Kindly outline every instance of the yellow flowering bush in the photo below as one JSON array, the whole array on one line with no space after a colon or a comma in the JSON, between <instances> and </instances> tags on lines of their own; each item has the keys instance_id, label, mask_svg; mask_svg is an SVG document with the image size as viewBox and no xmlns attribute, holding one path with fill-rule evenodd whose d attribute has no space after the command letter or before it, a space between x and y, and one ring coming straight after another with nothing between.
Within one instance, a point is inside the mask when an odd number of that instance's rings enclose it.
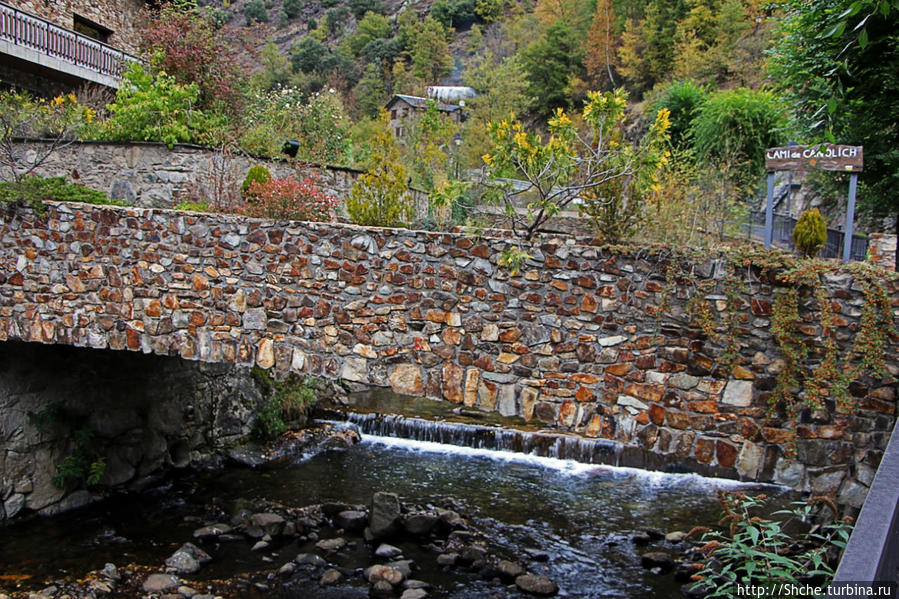
<instances>
[{"instance_id":1,"label":"yellow flowering bush","mask_svg":"<svg viewBox=\"0 0 899 599\"><path fill-rule=\"evenodd\" d=\"M670 156L667 151L670 116L667 110L660 110L655 121L638 145L623 138L627 93L621 89L611 92L589 92L580 118L575 118L558 108L547 122L548 137L543 137L527 131L513 114L509 119L491 123L488 128L492 150L482 158L487 166L487 201L502 205L514 231L525 239L529 239L543 227L547 221L567 207L574 208L593 219L601 235L610 240L617 240L627 235L641 217L644 194L659 185L659 172Z\"/></svg>"}]
</instances>

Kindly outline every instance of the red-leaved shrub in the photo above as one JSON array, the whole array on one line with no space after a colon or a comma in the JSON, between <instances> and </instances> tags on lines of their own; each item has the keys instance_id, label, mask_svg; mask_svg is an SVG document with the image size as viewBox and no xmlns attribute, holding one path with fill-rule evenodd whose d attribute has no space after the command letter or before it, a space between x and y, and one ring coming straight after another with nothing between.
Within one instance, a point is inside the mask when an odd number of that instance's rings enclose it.
<instances>
[{"instance_id":1,"label":"red-leaved shrub","mask_svg":"<svg viewBox=\"0 0 899 599\"><path fill-rule=\"evenodd\" d=\"M334 197L320 190L315 179L311 176L299 181L289 177L281 179L273 178L264 182L254 181L249 185L248 194L251 199L240 208L239 213L251 217L290 220L298 220L324 222L330 221L338 202Z\"/></svg>"}]
</instances>

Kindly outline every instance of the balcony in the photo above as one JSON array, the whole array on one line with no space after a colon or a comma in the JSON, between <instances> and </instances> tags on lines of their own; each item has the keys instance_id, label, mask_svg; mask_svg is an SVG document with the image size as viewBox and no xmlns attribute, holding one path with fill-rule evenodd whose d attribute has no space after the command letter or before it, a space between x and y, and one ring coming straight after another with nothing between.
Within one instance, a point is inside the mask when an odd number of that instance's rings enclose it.
<instances>
[{"instance_id":1,"label":"balcony","mask_svg":"<svg viewBox=\"0 0 899 599\"><path fill-rule=\"evenodd\" d=\"M137 57L4 3L0 1L0 55L14 66L38 76L60 79L74 83L86 81L117 89L128 62L137 61Z\"/></svg>"}]
</instances>

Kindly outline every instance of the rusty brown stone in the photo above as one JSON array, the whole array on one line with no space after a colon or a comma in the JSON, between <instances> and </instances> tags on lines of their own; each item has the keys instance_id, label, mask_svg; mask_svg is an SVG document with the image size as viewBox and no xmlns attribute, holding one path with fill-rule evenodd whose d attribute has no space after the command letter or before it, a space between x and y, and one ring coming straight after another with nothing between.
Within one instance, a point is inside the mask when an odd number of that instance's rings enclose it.
<instances>
[{"instance_id":1,"label":"rusty brown stone","mask_svg":"<svg viewBox=\"0 0 899 599\"><path fill-rule=\"evenodd\" d=\"M575 395L576 400L580 402L587 402L594 401L596 396L593 391L586 387L579 387L576 392Z\"/></svg>"},{"instance_id":2,"label":"rusty brown stone","mask_svg":"<svg viewBox=\"0 0 899 599\"><path fill-rule=\"evenodd\" d=\"M696 439L694 454L698 461L704 463L710 463L715 455L715 442L709 439L703 438Z\"/></svg>"},{"instance_id":3,"label":"rusty brown stone","mask_svg":"<svg viewBox=\"0 0 899 599\"><path fill-rule=\"evenodd\" d=\"M606 367L605 372L614 376L623 376L627 374L633 367L632 363L619 363L617 364L611 364Z\"/></svg>"},{"instance_id":4,"label":"rusty brown stone","mask_svg":"<svg viewBox=\"0 0 899 599\"><path fill-rule=\"evenodd\" d=\"M681 430L687 429L690 425L690 418L689 414L675 410L668 409L665 413L665 421L669 427Z\"/></svg>"},{"instance_id":5,"label":"rusty brown stone","mask_svg":"<svg viewBox=\"0 0 899 599\"><path fill-rule=\"evenodd\" d=\"M715 446L717 461L719 465L725 468L732 468L736 460L738 453L737 447L729 442L717 440Z\"/></svg>"}]
</instances>

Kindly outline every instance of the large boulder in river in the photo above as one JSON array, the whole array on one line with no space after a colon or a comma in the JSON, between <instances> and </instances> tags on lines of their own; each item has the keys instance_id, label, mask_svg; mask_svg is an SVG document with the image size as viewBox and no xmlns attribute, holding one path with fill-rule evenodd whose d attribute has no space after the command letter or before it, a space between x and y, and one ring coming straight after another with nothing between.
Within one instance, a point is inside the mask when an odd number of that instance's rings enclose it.
<instances>
[{"instance_id":1,"label":"large boulder in river","mask_svg":"<svg viewBox=\"0 0 899 599\"><path fill-rule=\"evenodd\" d=\"M378 492L373 495L369 514L369 529L374 538L378 538L390 535L396 532L397 528L397 522L401 514L399 498L395 493Z\"/></svg>"}]
</instances>

